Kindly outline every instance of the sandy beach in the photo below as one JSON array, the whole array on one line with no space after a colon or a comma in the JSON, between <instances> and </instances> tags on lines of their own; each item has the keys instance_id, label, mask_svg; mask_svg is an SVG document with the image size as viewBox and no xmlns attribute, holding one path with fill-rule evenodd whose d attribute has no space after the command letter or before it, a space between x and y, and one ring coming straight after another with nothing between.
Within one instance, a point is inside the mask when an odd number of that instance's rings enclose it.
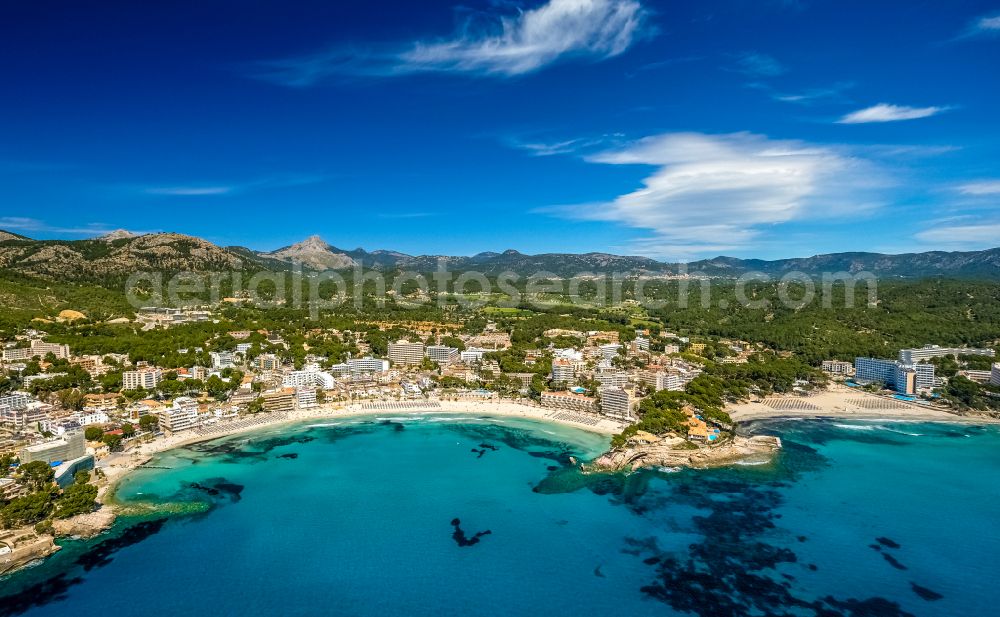
<instances>
[{"instance_id":1,"label":"sandy beach","mask_svg":"<svg viewBox=\"0 0 1000 617\"><path fill-rule=\"evenodd\" d=\"M871 394L855 388L834 384L826 390L806 396L770 396L760 401L746 402L727 406L727 411L735 421L790 418L833 418L867 420L881 420L886 419L898 421L971 423L997 423L995 419L974 415L959 415L925 405L915 404L889 396Z\"/></svg>"},{"instance_id":2,"label":"sandy beach","mask_svg":"<svg viewBox=\"0 0 1000 617\"><path fill-rule=\"evenodd\" d=\"M349 405L334 403L280 415L261 414L259 418L244 418L236 422L225 421L213 426L214 432L208 433L189 430L137 446L127 451L110 455L98 463L108 479L108 485L102 489L102 495L113 488L117 481L134 468L146 463L157 453L210 440L286 424L370 415L402 415L420 413L462 414L472 416L518 417L566 425L582 430L611 436L621 431L624 425L611 419L593 414L569 413L509 400L486 401L480 400L436 400L398 402L394 401L356 403Z\"/></svg>"}]
</instances>

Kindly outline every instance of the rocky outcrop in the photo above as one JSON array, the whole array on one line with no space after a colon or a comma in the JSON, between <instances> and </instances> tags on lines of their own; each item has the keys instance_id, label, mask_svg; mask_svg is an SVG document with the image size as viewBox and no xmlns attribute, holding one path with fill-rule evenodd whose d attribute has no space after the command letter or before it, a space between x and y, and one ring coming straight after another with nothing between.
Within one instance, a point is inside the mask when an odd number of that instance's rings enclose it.
<instances>
[{"instance_id":1,"label":"rocky outcrop","mask_svg":"<svg viewBox=\"0 0 1000 617\"><path fill-rule=\"evenodd\" d=\"M85 538L89 538L97 535L110 528L115 521L116 515L110 506L104 506L93 512L79 515L66 519L53 521L53 528L58 536L71 536Z\"/></svg>"},{"instance_id":2,"label":"rocky outcrop","mask_svg":"<svg viewBox=\"0 0 1000 617\"><path fill-rule=\"evenodd\" d=\"M301 242L263 255L267 257L290 263L301 263L304 267L319 271L351 268L356 265L355 260L331 246L318 236L314 235Z\"/></svg>"},{"instance_id":3,"label":"rocky outcrop","mask_svg":"<svg viewBox=\"0 0 1000 617\"><path fill-rule=\"evenodd\" d=\"M701 468L722 466L742 462L766 462L781 448L780 438L769 436L757 436L747 437L738 435L717 445L696 445L682 438L676 437L665 437L653 443L633 443L623 447L611 450L593 462L589 468L594 471L609 471L632 470L645 467L686 467Z\"/></svg>"}]
</instances>

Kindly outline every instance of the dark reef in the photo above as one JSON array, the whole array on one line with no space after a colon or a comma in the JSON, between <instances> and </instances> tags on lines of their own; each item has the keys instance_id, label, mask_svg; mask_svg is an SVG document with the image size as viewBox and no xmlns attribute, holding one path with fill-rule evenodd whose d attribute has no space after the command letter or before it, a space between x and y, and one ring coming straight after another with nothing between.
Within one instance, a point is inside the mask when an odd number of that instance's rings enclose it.
<instances>
[{"instance_id":1,"label":"dark reef","mask_svg":"<svg viewBox=\"0 0 1000 617\"><path fill-rule=\"evenodd\" d=\"M479 531L469 538L461 528L461 523L460 519L456 517L450 522L454 529L452 537L460 547L468 547L478 544L483 536L489 535L493 534L491 530Z\"/></svg>"}]
</instances>

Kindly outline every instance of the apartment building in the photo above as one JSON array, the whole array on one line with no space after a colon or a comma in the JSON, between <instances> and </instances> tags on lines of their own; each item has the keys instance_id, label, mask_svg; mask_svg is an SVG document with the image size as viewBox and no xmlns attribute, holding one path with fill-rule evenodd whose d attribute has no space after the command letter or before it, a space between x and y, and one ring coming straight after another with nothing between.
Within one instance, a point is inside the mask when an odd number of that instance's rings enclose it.
<instances>
[{"instance_id":1,"label":"apartment building","mask_svg":"<svg viewBox=\"0 0 1000 617\"><path fill-rule=\"evenodd\" d=\"M222 351L220 352L210 352L210 356L212 364L212 368L216 370L220 370L233 367L236 365L234 353L229 351Z\"/></svg>"},{"instance_id":2,"label":"apartment building","mask_svg":"<svg viewBox=\"0 0 1000 617\"><path fill-rule=\"evenodd\" d=\"M48 419L49 413L53 409L51 405L36 401L29 395L23 392L14 392L0 398L0 424L6 424L18 429L35 425Z\"/></svg>"},{"instance_id":3,"label":"apartment building","mask_svg":"<svg viewBox=\"0 0 1000 617\"><path fill-rule=\"evenodd\" d=\"M622 345L617 343L603 344L599 348L600 357L606 361L610 361L619 355L619 350L622 349Z\"/></svg>"},{"instance_id":4,"label":"apartment building","mask_svg":"<svg viewBox=\"0 0 1000 617\"><path fill-rule=\"evenodd\" d=\"M834 360L824 360L821 365L821 370L828 373L836 375L842 375L846 376L854 374L854 365L850 362Z\"/></svg>"},{"instance_id":5,"label":"apartment building","mask_svg":"<svg viewBox=\"0 0 1000 617\"><path fill-rule=\"evenodd\" d=\"M296 393L294 388L285 388L281 390L262 394L264 410L270 412L290 412L294 410L296 399Z\"/></svg>"},{"instance_id":6,"label":"apartment building","mask_svg":"<svg viewBox=\"0 0 1000 617\"><path fill-rule=\"evenodd\" d=\"M426 357L442 366L446 366L459 358L459 349L443 345L431 345L426 348Z\"/></svg>"},{"instance_id":7,"label":"apartment building","mask_svg":"<svg viewBox=\"0 0 1000 617\"><path fill-rule=\"evenodd\" d=\"M594 376L596 380L603 387L623 387L628 381L628 374L624 371L613 368L605 367L598 369Z\"/></svg>"},{"instance_id":8,"label":"apartment building","mask_svg":"<svg viewBox=\"0 0 1000 617\"><path fill-rule=\"evenodd\" d=\"M172 406L161 409L158 413L160 428L168 434L190 429L195 427L199 424L198 413L198 403L195 399L188 397L179 397L173 400Z\"/></svg>"},{"instance_id":9,"label":"apartment building","mask_svg":"<svg viewBox=\"0 0 1000 617\"><path fill-rule=\"evenodd\" d=\"M900 363L907 365L913 365L932 358L950 355L957 357L961 355L975 355L993 357L995 356L995 350L986 348L953 348L941 347L937 345L925 345L923 348L905 349L900 350L898 359Z\"/></svg>"},{"instance_id":10,"label":"apartment building","mask_svg":"<svg viewBox=\"0 0 1000 617\"><path fill-rule=\"evenodd\" d=\"M296 396L296 405L298 409L308 409L318 406L316 389L308 387L295 388Z\"/></svg>"},{"instance_id":11,"label":"apartment building","mask_svg":"<svg viewBox=\"0 0 1000 617\"><path fill-rule=\"evenodd\" d=\"M422 363L424 356L424 345L418 342L414 343L404 340L400 340L394 343L389 343L388 348L388 355L389 359L393 364L406 365L418 365Z\"/></svg>"},{"instance_id":12,"label":"apartment building","mask_svg":"<svg viewBox=\"0 0 1000 617\"><path fill-rule=\"evenodd\" d=\"M320 387L324 389L332 389L335 385L335 380L332 375L321 370L318 364L310 364L305 366L302 370L294 371L289 371L283 376L282 381L283 387L301 388L311 388Z\"/></svg>"},{"instance_id":13,"label":"apartment building","mask_svg":"<svg viewBox=\"0 0 1000 617\"><path fill-rule=\"evenodd\" d=\"M601 412L605 415L614 419L626 422L631 422L635 420L635 410L638 405L638 400L629 392L619 387L607 387L600 389L601 407Z\"/></svg>"},{"instance_id":14,"label":"apartment building","mask_svg":"<svg viewBox=\"0 0 1000 617\"><path fill-rule=\"evenodd\" d=\"M552 361L552 378L554 382L571 383L575 380L576 374L576 369L574 364L568 360L560 358Z\"/></svg>"},{"instance_id":15,"label":"apartment building","mask_svg":"<svg viewBox=\"0 0 1000 617\"><path fill-rule=\"evenodd\" d=\"M262 354L257 357L255 361L259 370L266 371L272 371L280 369L282 365L281 360L274 354L267 353L269 354Z\"/></svg>"},{"instance_id":16,"label":"apartment building","mask_svg":"<svg viewBox=\"0 0 1000 617\"><path fill-rule=\"evenodd\" d=\"M86 455L86 446L83 431L69 432L57 439L25 447L21 452L19 457L22 464L39 461L49 463L74 460Z\"/></svg>"},{"instance_id":17,"label":"apartment building","mask_svg":"<svg viewBox=\"0 0 1000 617\"><path fill-rule=\"evenodd\" d=\"M1000 363L994 363L991 368L991 373L990 384L993 385L1000 386Z\"/></svg>"},{"instance_id":18,"label":"apartment building","mask_svg":"<svg viewBox=\"0 0 1000 617\"><path fill-rule=\"evenodd\" d=\"M860 357L855 359L855 379L862 383L880 383L901 393L912 394L921 389L929 389L933 387L935 376L934 365L925 363L909 365L893 360Z\"/></svg>"},{"instance_id":19,"label":"apartment building","mask_svg":"<svg viewBox=\"0 0 1000 617\"><path fill-rule=\"evenodd\" d=\"M141 389L149 391L155 390L162 380L162 370L155 367L145 367L135 370L122 372L122 390L136 390Z\"/></svg>"},{"instance_id":20,"label":"apartment building","mask_svg":"<svg viewBox=\"0 0 1000 617\"><path fill-rule=\"evenodd\" d=\"M958 372L958 374L978 383L989 384L992 377L992 370L963 370Z\"/></svg>"},{"instance_id":21,"label":"apartment building","mask_svg":"<svg viewBox=\"0 0 1000 617\"><path fill-rule=\"evenodd\" d=\"M671 391L681 391L684 387L684 383L679 373L675 371L659 370L648 370L641 373L641 380L654 391L666 390Z\"/></svg>"},{"instance_id":22,"label":"apartment building","mask_svg":"<svg viewBox=\"0 0 1000 617\"><path fill-rule=\"evenodd\" d=\"M348 359L346 364L349 371L352 375L358 375L372 373L381 373L389 370L389 361L385 359L375 358L369 356L361 358L352 358Z\"/></svg>"},{"instance_id":23,"label":"apartment building","mask_svg":"<svg viewBox=\"0 0 1000 617\"><path fill-rule=\"evenodd\" d=\"M481 362L484 355L489 350L476 347L470 347L460 352L460 360L462 363L469 364Z\"/></svg>"},{"instance_id":24,"label":"apartment building","mask_svg":"<svg viewBox=\"0 0 1000 617\"><path fill-rule=\"evenodd\" d=\"M569 392L549 391L541 393L541 403L543 407L562 410L580 412L597 412L597 398Z\"/></svg>"},{"instance_id":25,"label":"apartment building","mask_svg":"<svg viewBox=\"0 0 1000 617\"><path fill-rule=\"evenodd\" d=\"M39 339L35 339L30 342L29 347L21 348L7 348L2 350L2 358L4 362L9 362L28 361L35 357L44 358L48 353L52 353L57 359L67 359L71 357L69 345L52 343L47 343Z\"/></svg>"}]
</instances>

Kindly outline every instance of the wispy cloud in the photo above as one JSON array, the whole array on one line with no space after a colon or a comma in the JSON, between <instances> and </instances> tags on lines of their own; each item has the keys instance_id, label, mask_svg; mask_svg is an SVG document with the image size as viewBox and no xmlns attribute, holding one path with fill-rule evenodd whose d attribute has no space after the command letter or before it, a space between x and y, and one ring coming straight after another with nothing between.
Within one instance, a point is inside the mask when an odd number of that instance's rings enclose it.
<instances>
[{"instance_id":1,"label":"wispy cloud","mask_svg":"<svg viewBox=\"0 0 1000 617\"><path fill-rule=\"evenodd\" d=\"M334 75L402 75L420 72L450 72L502 76L514 76L533 72L565 58L584 57L603 59L619 55L638 40L651 33L647 11L638 0L550 0L538 7L511 14L489 13L479 14L463 23L457 34L450 38L390 46L381 53L360 52L356 49L334 49L304 56L258 63L252 72L253 77L292 87L308 87Z\"/></svg>"},{"instance_id":2,"label":"wispy cloud","mask_svg":"<svg viewBox=\"0 0 1000 617\"><path fill-rule=\"evenodd\" d=\"M964 195L977 196L983 196L1000 195L1000 180L984 180L963 184L958 187L958 191Z\"/></svg>"},{"instance_id":3,"label":"wispy cloud","mask_svg":"<svg viewBox=\"0 0 1000 617\"><path fill-rule=\"evenodd\" d=\"M819 101L832 101L843 100L845 91L855 86L854 82L839 82L829 87L823 88L813 88L801 90L797 92L772 92L771 96L775 100L783 102L794 103L805 105L813 104Z\"/></svg>"},{"instance_id":4,"label":"wispy cloud","mask_svg":"<svg viewBox=\"0 0 1000 617\"><path fill-rule=\"evenodd\" d=\"M754 77L774 77L786 73L787 69L777 59L770 55L758 52L748 51L735 55L735 64L728 69Z\"/></svg>"},{"instance_id":5,"label":"wispy cloud","mask_svg":"<svg viewBox=\"0 0 1000 617\"><path fill-rule=\"evenodd\" d=\"M52 233L89 236L96 236L105 234L117 229L104 223L88 223L84 225L73 227L52 225L39 219L27 217L8 217L0 217L0 229L27 234L34 233ZM149 231L134 232L139 234L154 233Z\"/></svg>"},{"instance_id":6,"label":"wispy cloud","mask_svg":"<svg viewBox=\"0 0 1000 617\"><path fill-rule=\"evenodd\" d=\"M695 133L669 133L643 139L618 149L602 152L586 159L590 162L615 165L648 165L656 168L640 188L608 202L546 208L546 212L576 219L608 221L653 232L653 236L637 240L635 250L647 254L673 258L736 249L758 241L764 230L777 224L869 212L882 204L878 192L888 185L887 174L876 164L835 147L815 145L799 141L777 140L749 133L714 135Z\"/></svg>"},{"instance_id":7,"label":"wispy cloud","mask_svg":"<svg viewBox=\"0 0 1000 617\"><path fill-rule=\"evenodd\" d=\"M1000 222L982 222L978 224L943 226L937 226L917 233L915 237L922 242L931 243L941 246L971 250L978 248L993 248L1000 245Z\"/></svg>"},{"instance_id":8,"label":"wispy cloud","mask_svg":"<svg viewBox=\"0 0 1000 617\"><path fill-rule=\"evenodd\" d=\"M533 156L549 156L578 153L595 150L599 148L605 149L622 143L625 134L617 133L597 137L579 138L551 141L547 141L538 139L528 140L518 137L510 137L505 140L510 147L526 151Z\"/></svg>"},{"instance_id":9,"label":"wispy cloud","mask_svg":"<svg viewBox=\"0 0 1000 617\"><path fill-rule=\"evenodd\" d=\"M1000 13L994 13L986 15L980 16L972 20L966 27L954 40L958 40L978 37L993 36L1000 36Z\"/></svg>"},{"instance_id":10,"label":"wispy cloud","mask_svg":"<svg viewBox=\"0 0 1000 617\"><path fill-rule=\"evenodd\" d=\"M185 197L221 196L255 190L301 186L323 182L328 178L323 175L295 174L269 176L255 180L237 183L190 184L135 187L141 192L149 195L162 196Z\"/></svg>"},{"instance_id":11,"label":"wispy cloud","mask_svg":"<svg viewBox=\"0 0 1000 617\"><path fill-rule=\"evenodd\" d=\"M230 193L235 189L231 186L206 186L202 187L196 186L176 186L174 187L155 187L147 188L144 192L153 195L188 196L222 195Z\"/></svg>"},{"instance_id":12,"label":"wispy cloud","mask_svg":"<svg viewBox=\"0 0 1000 617\"><path fill-rule=\"evenodd\" d=\"M883 103L879 104L847 114L840 119L837 123L846 124L875 123L909 120L930 117L949 110L951 107L943 106L917 107L901 106Z\"/></svg>"}]
</instances>

